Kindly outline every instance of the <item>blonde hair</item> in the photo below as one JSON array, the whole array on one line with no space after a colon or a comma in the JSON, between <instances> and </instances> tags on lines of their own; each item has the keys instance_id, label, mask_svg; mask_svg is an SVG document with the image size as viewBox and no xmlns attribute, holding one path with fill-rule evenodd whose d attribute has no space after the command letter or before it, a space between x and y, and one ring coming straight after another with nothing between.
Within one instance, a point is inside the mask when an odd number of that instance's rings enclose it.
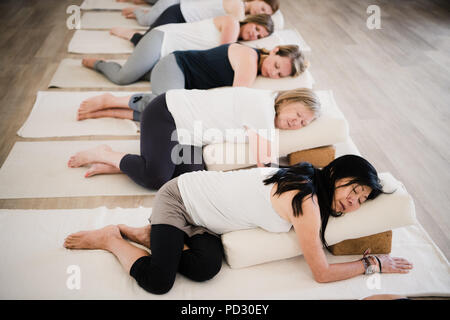
<instances>
[{"instance_id":1,"label":"blonde hair","mask_svg":"<svg viewBox=\"0 0 450 320\"><path fill-rule=\"evenodd\" d=\"M279 91L279 92L275 100L275 111L278 115L279 108L283 105L287 103L300 102L311 111L314 113L315 118L319 117L321 113L321 104L319 99L315 92L308 88L298 88L298 89L283 91Z\"/></svg>"},{"instance_id":2,"label":"blonde hair","mask_svg":"<svg viewBox=\"0 0 450 320\"><path fill-rule=\"evenodd\" d=\"M254 23L265 28L268 32L270 36L274 31L274 24L272 19L270 15L266 14L258 14L256 15L251 15L247 16L244 20L240 21L240 25L241 27L246 24L249 23Z\"/></svg>"},{"instance_id":3,"label":"blonde hair","mask_svg":"<svg viewBox=\"0 0 450 320\"><path fill-rule=\"evenodd\" d=\"M299 49L299 45L281 45L276 47L279 50L276 54L281 56L290 58L292 67L291 71L290 76L297 76L303 73L309 65L309 63L303 53ZM270 51L263 48L259 49L260 55L269 55Z\"/></svg>"}]
</instances>

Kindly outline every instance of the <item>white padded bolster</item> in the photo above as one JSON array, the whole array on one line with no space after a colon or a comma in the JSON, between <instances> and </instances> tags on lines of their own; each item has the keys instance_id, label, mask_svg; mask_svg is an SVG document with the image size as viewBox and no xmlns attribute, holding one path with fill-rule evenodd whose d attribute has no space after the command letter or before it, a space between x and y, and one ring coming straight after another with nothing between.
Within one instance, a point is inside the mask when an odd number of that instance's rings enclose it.
<instances>
[{"instance_id":1,"label":"white padded bolster","mask_svg":"<svg viewBox=\"0 0 450 320\"><path fill-rule=\"evenodd\" d=\"M345 240L358 238L371 235L416 223L414 202L404 186L389 173L379 174L385 192L396 191L391 194L381 194L376 199L367 201L357 210L337 218L331 216L324 235L329 246ZM231 232L222 235L226 261L233 268L240 268L302 255L302 251L293 228L288 233L271 233L258 228Z\"/></svg>"},{"instance_id":2,"label":"white padded bolster","mask_svg":"<svg viewBox=\"0 0 450 320\"><path fill-rule=\"evenodd\" d=\"M241 41L242 44L256 48L264 48L271 51L274 47L281 45L298 45L301 51L306 52L310 52L311 50L310 46L306 42L297 30L293 29L286 29L284 30L275 31L275 32L269 36L261 39L249 41Z\"/></svg>"},{"instance_id":3,"label":"white padded bolster","mask_svg":"<svg viewBox=\"0 0 450 320\"><path fill-rule=\"evenodd\" d=\"M315 91L321 101L322 107L322 115L307 126L298 130L279 130L279 156L283 157L293 152L344 142L348 139L348 124L343 114L339 109L335 101L332 91ZM256 164L256 160L249 156L248 144L219 143L206 146L203 150L203 155L207 170L228 170L248 167Z\"/></svg>"},{"instance_id":4,"label":"white padded bolster","mask_svg":"<svg viewBox=\"0 0 450 320\"><path fill-rule=\"evenodd\" d=\"M279 10L277 10L271 17L273 21L275 30L279 30L284 29L284 17L281 11Z\"/></svg>"}]
</instances>

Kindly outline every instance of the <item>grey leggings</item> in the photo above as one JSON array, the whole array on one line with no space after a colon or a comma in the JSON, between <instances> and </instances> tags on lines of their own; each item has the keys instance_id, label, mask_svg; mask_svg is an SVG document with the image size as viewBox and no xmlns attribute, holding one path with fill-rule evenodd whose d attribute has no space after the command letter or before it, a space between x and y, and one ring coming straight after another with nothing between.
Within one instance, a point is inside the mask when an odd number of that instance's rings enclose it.
<instances>
[{"instance_id":1,"label":"grey leggings","mask_svg":"<svg viewBox=\"0 0 450 320\"><path fill-rule=\"evenodd\" d=\"M160 54L164 36L164 32L157 30L152 30L147 34L145 35L135 48L132 54L123 66L115 62L106 62L102 60L97 61L94 65L94 69L103 74L112 82L119 85L126 85L137 81L141 79L150 80L150 76L154 67L160 59L161 55Z\"/></svg>"},{"instance_id":2,"label":"grey leggings","mask_svg":"<svg viewBox=\"0 0 450 320\"><path fill-rule=\"evenodd\" d=\"M141 113L150 102L156 97L172 89L185 89L185 78L183 72L178 65L174 54L169 54L169 55L161 59L154 68L151 74L151 85L152 93L145 93L134 94L129 101L129 107L134 110L133 115L133 119L136 121L140 121Z\"/></svg>"},{"instance_id":3,"label":"grey leggings","mask_svg":"<svg viewBox=\"0 0 450 320\"><path fill-rule=\"evenodd\" d=\"M145 26L149 26L153 24L156 20L165 10L173 5L180 4L180 0L158 0L156 4L155 4L147 11L144 9L139 8L134 11L136 18L137 22L141 25Z\"/></svg>"}]
</instances>

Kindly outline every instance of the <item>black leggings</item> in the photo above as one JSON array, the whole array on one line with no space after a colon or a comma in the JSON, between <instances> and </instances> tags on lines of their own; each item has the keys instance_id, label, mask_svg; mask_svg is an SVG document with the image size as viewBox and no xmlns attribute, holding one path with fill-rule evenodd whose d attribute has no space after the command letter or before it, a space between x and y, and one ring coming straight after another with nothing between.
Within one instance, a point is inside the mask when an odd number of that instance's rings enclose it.
<instances>
[{"instance_id":1,"label":"black leggings","mask_svg":"<svg viewBox=\"0 0 450 320\"><path fill-rule=\"evenodd\" d=\"M176 127L173 117L167 108L165 93L158 96L150 102L141 115L141 123L140 146L141 155L136 155L128 154L123 157L120 163L120 170L129 176L133 181L142 186L149 189L158 189L168 181L184 173L200 170L205 170L201 147L190 146L186 145L180 145L176 139L176 134L174 134ZM173 134L175 140L171 139ZM171 158L174 153L174 159Z\"/></svg>"},{"instance_id":2,"label":"black leggings","mask_svg":"<svg viewBox=\"0 0 450 320\"><path fill-rule=\"evenodd\" d=\"M222 265L223 251L221 239L208 233L198 234L189 238L184 232L174 226L163 224L156 225L152 225L150 235L151 256L145 256L138 259L132 266L130 270L130 275L135 278L138 284L147 291L154 294L163 294L168 292L173 286L177 272L194 281L205 281L214 277L220 270ZM183 247L186 242L189 249L183 251Z\"/></svg>"},{"instance_id":3,"label":"black leggings","mask_svg":"<svg viewBox=\"0 0 450 320\"><path fill-rule=\"evenodd\" d=\"M180 3L169 7L165 10L143 35L139 33L135 33L130 40L135 47L143 37L154 28L163 25L173 23L185 23L186 21L184 18L180 8Z\"/></svg>"}]
</instances>

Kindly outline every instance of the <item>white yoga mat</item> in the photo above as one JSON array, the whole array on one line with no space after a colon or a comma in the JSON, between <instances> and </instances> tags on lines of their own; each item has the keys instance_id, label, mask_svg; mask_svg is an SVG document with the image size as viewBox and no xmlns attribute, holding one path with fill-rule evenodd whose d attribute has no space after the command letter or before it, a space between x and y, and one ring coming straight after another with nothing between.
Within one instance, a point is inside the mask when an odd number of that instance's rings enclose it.
<instances>
[{"instance_id":1,"label":"white yoga mat","mask_svg":"<svg viewBox=\"0 0 450 320\"><path fill-rule=\"evenodd\" d=\"M141 81L126 85L117 85L110 81L102 74L94 70L82 66L81 59L63 59L58 67L49 84L49 88L55 87L58 88L114 88L127 87L125 88L134 87L147 88L149 91L150 81ZM126 60L107 60L110 61L114 61L123 65Z\"/></svg>"},{"instance_id":2,"label":"white yoga mat","mask_svg":"<svg viewBox=\"0 0 450 320\"><path fill-rule=\"evenodd\" d=\"M32 138L47 137L64 137L71 136L104 135L137 136L139 129L138 125L131 120L110 118L89 119L80 121L77 121L77 112L82 101L91 97L106 93L93 91L83 92L68 92L38 91L36 101L28 118L17 134L22 137ZM128 92L117 91L112 93L117 96L127 96L134 93Z\"/></svg>"},{"instance_id":3,"label":"white yoga mat","mask_svg":"<svg viewBox=\"0 0 450 320\"><path fill-rule=\"evenodd\" d=\"M259 48L265 48L269 50L273 49L275 46L282 45L298 45L301 51L306 52L310 52L311 48L306 42L297 30L293 29L286 29L284 30L280 30L276 31L268 37L257 40L251 41L241 41L241 43L252 47Z\"/></svg>"},{"instance_id":4,"label":"white yoga mat","mask_svg":"<svg viewBox=\"0 0 450 320\"><path fill-rule=\"evenodd\" d=\"M330 283L320 284L314 281L310 270L303 256L241 269L232 269L224 262L221 271L211 280L202 283L194 282L178 274L173 288L166 295L155 295L148 293L138 286L135 280L125 272L116 258L110 253L100 250L68 250L63 247L64 238L76 231L97 229L110 224L127 224L135 227L146 225L152 210L147 208L127 209L107 209L103 207L94 209L66 210L0 210L0 250L2 254L0 261L0 299L150 299L154 300L167 299L234 299L358 299L377 294L396 294L410 296L450 296L450 266L444 255L429 237L420 225L412 226L393 230L392 256L405 257L414 264L414 269L408 274L377 274L370 276L362 275L351 279ZM328 262L333 263L354 261L362 256L336 256L326 253ZM77 275L79 287L74 286Z\"/></svg>"},{"instance_id":5,"label":"white yoga mat","mask_svg":"<svg viewBox=\"0 0 450 320\"><path fill-rule=\"evenodd\" d=\"M114 27L122 27L126 28L147 30L149 26L143 26L139 25L136 19L128 19L122 16L121 12L95 12L89 11L83 13L81 17L80 25L81 29L110 29Z\"/></svg>"},{"instance_id":6,"label":"white yoga mat","mask_svg":"<svg viewBox=\"0 0 450 320\"><path fill-rule=\"evenodd\" d=\"M111 196L150 195L155 193L136 184L124 174L116 174L100 175L88 178L83 178L88 167L70 168L66 165L70 157L76 153L103 144L111 146L113 150L134 154L140 154L139 140L108 140L104 141L63 141L29 142L16 142L8 157L0 170L0 199L36 198L76 197L91 196Z\"/></svg>"},{"instance_id":7,"label":"white yoga mat","mask_svg":"<svg viewBox=\"0 0 450 320\"><path fill-rule=\"evenodd\" d=\"M134 49L134 45L129 41L110 34L110 31L84 30L76 30L68 46L68 53L92 54L96 53L115 54L123 54L132 53Z\"/></svg>"},{"instance_id":8,"label":"white yoga mat","mask_svg":"<svg viewBox=\"0 0 450 320\"><path fill-rule=\"evenodd\" d=\"M84 0L80 8L83 10L121 10L128 7L136 7L151 8L151 6L147 4L137 5L131 2L118 2L115 0Z\"/></svg>"}]
</instances>

